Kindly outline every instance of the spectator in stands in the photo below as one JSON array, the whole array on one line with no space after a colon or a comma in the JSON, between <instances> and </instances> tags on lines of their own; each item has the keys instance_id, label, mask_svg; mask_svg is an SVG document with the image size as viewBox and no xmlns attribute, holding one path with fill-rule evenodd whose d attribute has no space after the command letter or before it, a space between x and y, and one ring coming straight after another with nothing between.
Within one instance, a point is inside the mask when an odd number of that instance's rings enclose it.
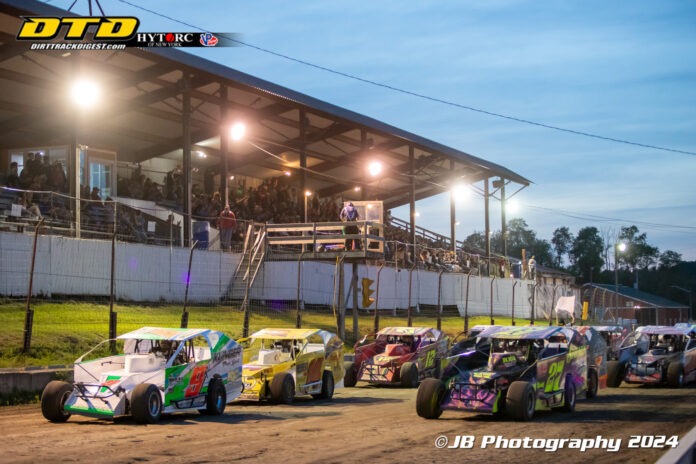
<instances>
[{"instance_id":1,"label":"spectator in stands","mask_svg":"<svg viewBox=\"0 0 696 464\"><path fill-rule=\"evenodd\" d=\"M528 262L529 279L534 280L536 279L536 264L535 257L536 256L532 255Z\"/></svg>"},{"instance_id":2,"label":"spectator in stands","mask_svg":"<svg viewBox=\"0 0 696 464\"><path fill-rule=\"evenodd\" d=\"M229 204L226 204L224 209L219 215L218 223L220 231L221 241L223 251L229 251L231 248L231 239L237 224L235 214L230 209Z\"/></svg>"},{"instance_id":3,"label":"spectator in stands","mask_svg":"<svg viewBox=\"0 0 696 464\"><path fill-rule=\"evenodd\" d=\"M136 210L132 223L132 230L135 236L137 242L142 243L146 243L147 241L146 221L140 210Z\"/></svg>"},{"instance_id":4,"label":"spectator in stands","mask_svg":"<svg viewBox=\"0 0 696 464\"><path fill-rule=\"evenodd\" d=\"M7 187L14 188L20 188L20 180L18 172L18 163L13 161L10 165L10 169L6 176L5 183Z\"/></svg>"},{"instance_id":5,"label":"spectator in stands","mask_svg":"<svg viewBox=\"0 0 696 464\"><path fill-rule=\"evenodd\" d=\"M339 215L340 220L345 223L354 222L359 219L359 214L352 202L349 202L341 211ZM360 240L350 239L345 239L345 251L354 250L360 250ZM348 235L359 234L359 228L355 225L348 225L344 227L344 234Z\"/></svg>"}]
</instances>

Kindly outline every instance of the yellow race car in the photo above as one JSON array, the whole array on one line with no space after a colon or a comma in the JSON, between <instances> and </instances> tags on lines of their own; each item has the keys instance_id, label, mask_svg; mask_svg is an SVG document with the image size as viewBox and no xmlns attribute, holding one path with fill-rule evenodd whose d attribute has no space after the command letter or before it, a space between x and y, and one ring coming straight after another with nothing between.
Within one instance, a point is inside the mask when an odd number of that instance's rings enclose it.
<instances>
[{"instance_id":1,"label":"yellow race car","mask_svg":"<svg viewBox=\"0 0 696 464\"><path fill-rule=\"evenodd\" d=\"M317 399L331 399L336 385L342 385L344 375L343 350L343 341L331 332L317 329L274 329L268 328L255 333L249 338L238 340L243 347L243 390L239 400L264 400L269 399L277 403L290 404L296 395L310 395Z\"/></svg>"}]
</instances>

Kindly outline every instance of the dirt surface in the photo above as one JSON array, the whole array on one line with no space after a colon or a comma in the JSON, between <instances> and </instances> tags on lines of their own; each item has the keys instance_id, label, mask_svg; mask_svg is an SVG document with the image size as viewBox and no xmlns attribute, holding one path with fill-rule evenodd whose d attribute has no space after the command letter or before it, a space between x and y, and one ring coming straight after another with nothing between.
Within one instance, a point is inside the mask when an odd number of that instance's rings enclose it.
<instances>
[{"instance_id":1,"label":"dirt surface","mask_svg":"<svg viewBox=\"0 0 696 464\"><path fill-rule=\"evenodd\" d=\"M223 416L213 418L194 414L166 416L156 425L138 425L129 419L109 421L73 416L64 424L49 423L42 416L38 405L0 408L1 463L82 462L117 463L155 462L180 463L235 462L301 463L442 462L484 461L496 462L575 463L654 463L667 449L647 447L630 449L628 445L631 436L645 437L643 445L650 446L654 436L684 436L696 423L696 387L674 389L631 386L601 391L597 399L579 401L575 413L538 413L531 423L512 422L479 415L446 411L439 420L426 420L417 416L415 410L416 390L365 386L337 390L333 401L315 401L308 397L288 406L260 403L231 403ZM563 449L552 452L541 449L494 449L492 444L483 448L483 441L530 437L529 446L553 446L554 438L595 439L599 436L620 441L619 451ZM451 447L457 435L470 436L472 449L437 449L435 443L439 436L446 436ZM510 445L525 446L523 441Z\"/></svg>"}]
</instances>

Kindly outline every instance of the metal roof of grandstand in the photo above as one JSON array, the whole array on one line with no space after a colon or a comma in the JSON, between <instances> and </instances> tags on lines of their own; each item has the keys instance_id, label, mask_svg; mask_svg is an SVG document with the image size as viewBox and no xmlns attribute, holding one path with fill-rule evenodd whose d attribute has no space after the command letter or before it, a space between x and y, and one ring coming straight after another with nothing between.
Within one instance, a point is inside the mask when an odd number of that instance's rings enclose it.
<instances>
[{"instance_id":1,"label":"metal roof of grandstand","mask_svg":"<svg viewBox=\"0 0 696 464\"><path fill-rule=\"evenodd\" d=\"M194 167L205 168L218 166L222 157L220 131L239 118L246 121L251 143L230 144L229 173L263 179L300 172L301 152L306 154L306 187L322 196L341 193L348 198L359 198L356 187L367 188L370 199L379 198L389 208L408 203L411 191L410 180L415 177L416 200L448 191L454 182L474 183L491 178L500 178L524 188L530 181L507 168L357 113L176 49L130 48L120 51L62 51L30 50L30 43L15 40L24 15L71 16L70 12L33 0L0 0L2 11L0 17L0 149L69 145L77 133L80 143L116 152L119 161L133 163L158 158L181 160L183 155L182 114L185 108L182 92L190 94L191 150L206 154L193 160ZM75 108L67 102L68 86L73 77L86 74L99 81L103 87L103 101L88 117L77 119ZM366 175L366 163L379 158L385 169L378 179ZM414 165L409 162L413 151Z\"/></svg>"},{"instance_id":2,"label":"metal roof of grandstand","mask_svg":"<svg viewBox=\"0 0 696 464\"><path fill-rule=\"evenodd\" d=\"M689 306L658 296L638 290L632 287L620 285L618 287L618 294L626 298L644 303L648 306L653 306L663 308L686 308ZM616 292L617 288L614 284L592 284L592 286L604 289L611 292Z\"/></svg>"}]
</instances>

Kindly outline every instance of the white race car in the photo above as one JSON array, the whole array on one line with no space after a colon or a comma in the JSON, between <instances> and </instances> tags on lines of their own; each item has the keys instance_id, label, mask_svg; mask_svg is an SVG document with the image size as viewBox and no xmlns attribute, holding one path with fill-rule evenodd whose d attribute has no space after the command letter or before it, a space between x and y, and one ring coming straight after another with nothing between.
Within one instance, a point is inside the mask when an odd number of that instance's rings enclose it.
<instances>
[{"instance_id":1,"label":"white race car","mask_svg":"<svg viewBox=\"0 0 696 464\"><path fill-rule=\"evenodd\" d=\"M51 422L64 422L73 414L102 418L111 418L130 415L139 423L156 423L163 413L197 410L214 415L223 414L226 404L240 395L242 387L242 347L230 337L221 332L205 329L189 329L145 327L110 340L104 341L74 362L74 383L53 380L44 389L41 399L42 414ZM111 354L110 347L115 345L117 354Z\"/></svg>"}]
</instances>

